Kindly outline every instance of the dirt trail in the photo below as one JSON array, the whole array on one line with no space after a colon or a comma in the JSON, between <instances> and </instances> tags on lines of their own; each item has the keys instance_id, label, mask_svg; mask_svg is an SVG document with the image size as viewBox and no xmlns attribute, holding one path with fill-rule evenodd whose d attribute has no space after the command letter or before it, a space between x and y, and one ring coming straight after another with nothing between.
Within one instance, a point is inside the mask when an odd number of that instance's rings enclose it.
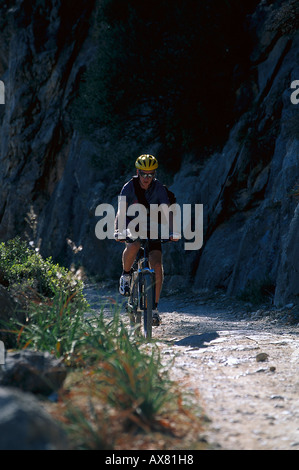
<instances>
[{"instance_id":1,"label":"dirt trail","mask_svg":"<svg viewBox=\"0 0 299 470\"><path fill-rule=\"evenodd\" d=\"M162 325L153 329L153 336L158 339L161 350L166 360L174 358L174 365L171 370L171 378L198 392L200 403L210 421L205 432L205 439L216 448L238 450L299 450L299 326L286 321L292 317L292 310L266 312L261 309L256 312L246 312L244 305L228 303L222 296L204 297L197 295L187 298L181 294L162 298L159 307L163 320ZM115 298L115 292L95 291L94 287L89 287L87 293L90 301Z\"/></svg>"}]
</instances>

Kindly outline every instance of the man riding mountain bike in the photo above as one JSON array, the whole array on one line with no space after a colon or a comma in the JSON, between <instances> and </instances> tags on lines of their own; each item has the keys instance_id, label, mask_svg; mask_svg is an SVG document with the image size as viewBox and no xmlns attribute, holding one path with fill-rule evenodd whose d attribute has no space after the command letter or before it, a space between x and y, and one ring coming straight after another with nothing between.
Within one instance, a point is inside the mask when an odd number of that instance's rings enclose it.
<instances>
[{"instance_id":1,"label":"man riding mountain bike","mask_svg":"<svg viewBox=\"0 0 299 470\"><path fill-rule=\"evenodd\" d=\"M155 306L153 310L153 325L157 326L162 322L158 312L158 304L163 282L162 248L160 239L150 239L148 227L149 227L149 208L151 204L156 204L163 208L163 205L169 206L171 202L166 188L156 177L156 171L158 167L158 161L154 156L146 154L147 155L140 155L135 162L135 166L138 174L125 184L121 191L120 196L126 198L126 208L133 204L142 204L147 207L148 216L146 222L147 225L146 230L149 240L149 262L151 269L154 269L156 282ZM119 208L115 222L115 239L118 241L125 241L126 245L122 257L123 272L120 279L119 292L123 295L129 295L131 278L130 273L132 267L140 247L140 241L136 240L131 242L118 238L118 224L120 213ZM133 218L127 215L126 224L128 225ZM177 241L170 232L170 240Z\"/></svg>"}]
</instances>

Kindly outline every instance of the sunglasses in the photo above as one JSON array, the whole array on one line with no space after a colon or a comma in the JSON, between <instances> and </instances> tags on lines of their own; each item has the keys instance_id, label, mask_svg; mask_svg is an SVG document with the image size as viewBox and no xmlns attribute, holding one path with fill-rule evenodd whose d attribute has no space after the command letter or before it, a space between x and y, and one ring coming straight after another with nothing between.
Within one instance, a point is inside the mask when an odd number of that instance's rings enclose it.
<instances>
[{"instance_id":1,"label":"sunglasses","mask_svg":"<svg viewBox=\"0 0 299 470\"><path fill-rule=\"evenodd\" d=\"M140 171L139 170L139 175L143 178L145 179L148 178L152 179L155 175L155 172L151 173L147 173Z\"/></svg>"}]
</instances>

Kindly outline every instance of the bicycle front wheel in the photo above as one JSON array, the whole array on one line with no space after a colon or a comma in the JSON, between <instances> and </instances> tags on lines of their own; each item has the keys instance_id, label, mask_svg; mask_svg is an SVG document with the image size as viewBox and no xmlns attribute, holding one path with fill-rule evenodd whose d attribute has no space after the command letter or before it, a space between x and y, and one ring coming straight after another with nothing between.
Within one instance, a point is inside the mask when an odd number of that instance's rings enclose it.
<instances>
[{"instance_id":1,"label":"bicycle front wheel","mask_svg":"<svg viewBox=\"0 0 299 470\"><path fill-rule=\"evenodd\" d=\"M134 327L137 334L140 333L141 328L140 327L141 321L140 316L141 318L140 312L138 312L138 275L136 270L132 274L130 293L130 296L128 300L127 308L129 315L131 327Z\"/></svg>"},{"instance_id":2,"label":"bicycle front wheel","mask_svg":"<svg viewBox=\"0 0 299 470\"><path fill-rule=\"evenodd\" d=\"M145 298L144 307L144 331L145 337L150 339L152 336L152 314L154 303L154 277L152 273L144 274L143 284L144 282L144 294Z\"/></svg>"}]
</instances>

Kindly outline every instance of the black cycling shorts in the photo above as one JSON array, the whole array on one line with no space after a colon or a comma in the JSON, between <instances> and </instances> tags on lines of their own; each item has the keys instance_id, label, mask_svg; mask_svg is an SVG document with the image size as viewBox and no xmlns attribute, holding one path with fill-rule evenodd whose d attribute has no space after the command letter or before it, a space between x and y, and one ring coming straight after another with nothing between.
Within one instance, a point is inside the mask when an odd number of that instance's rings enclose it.
<instances>
[{"instance_id":1,"label":"black cycling shorts","mask_svg":"<svg viewBox=\"0 0 299 470\"><path fill-rule=\"evenodd\" d=\"M149 252L156 250L157 250L162 252L162 245L160 240L149 240ZM127 241L127 243L134 243L133 239L132 241Z\"/></svg>"},{"instance_id":2,"label":"black cycling shorts","mask_svg":"<svg viewBox=\"0 0 299 470\"><path fill-rule=\"evenodd\" d=\"M162 246L161 241L157 240L149 240L149 252L154 251L152 250L157 250L162 252Z\"/></svg>"}]
</instances>

